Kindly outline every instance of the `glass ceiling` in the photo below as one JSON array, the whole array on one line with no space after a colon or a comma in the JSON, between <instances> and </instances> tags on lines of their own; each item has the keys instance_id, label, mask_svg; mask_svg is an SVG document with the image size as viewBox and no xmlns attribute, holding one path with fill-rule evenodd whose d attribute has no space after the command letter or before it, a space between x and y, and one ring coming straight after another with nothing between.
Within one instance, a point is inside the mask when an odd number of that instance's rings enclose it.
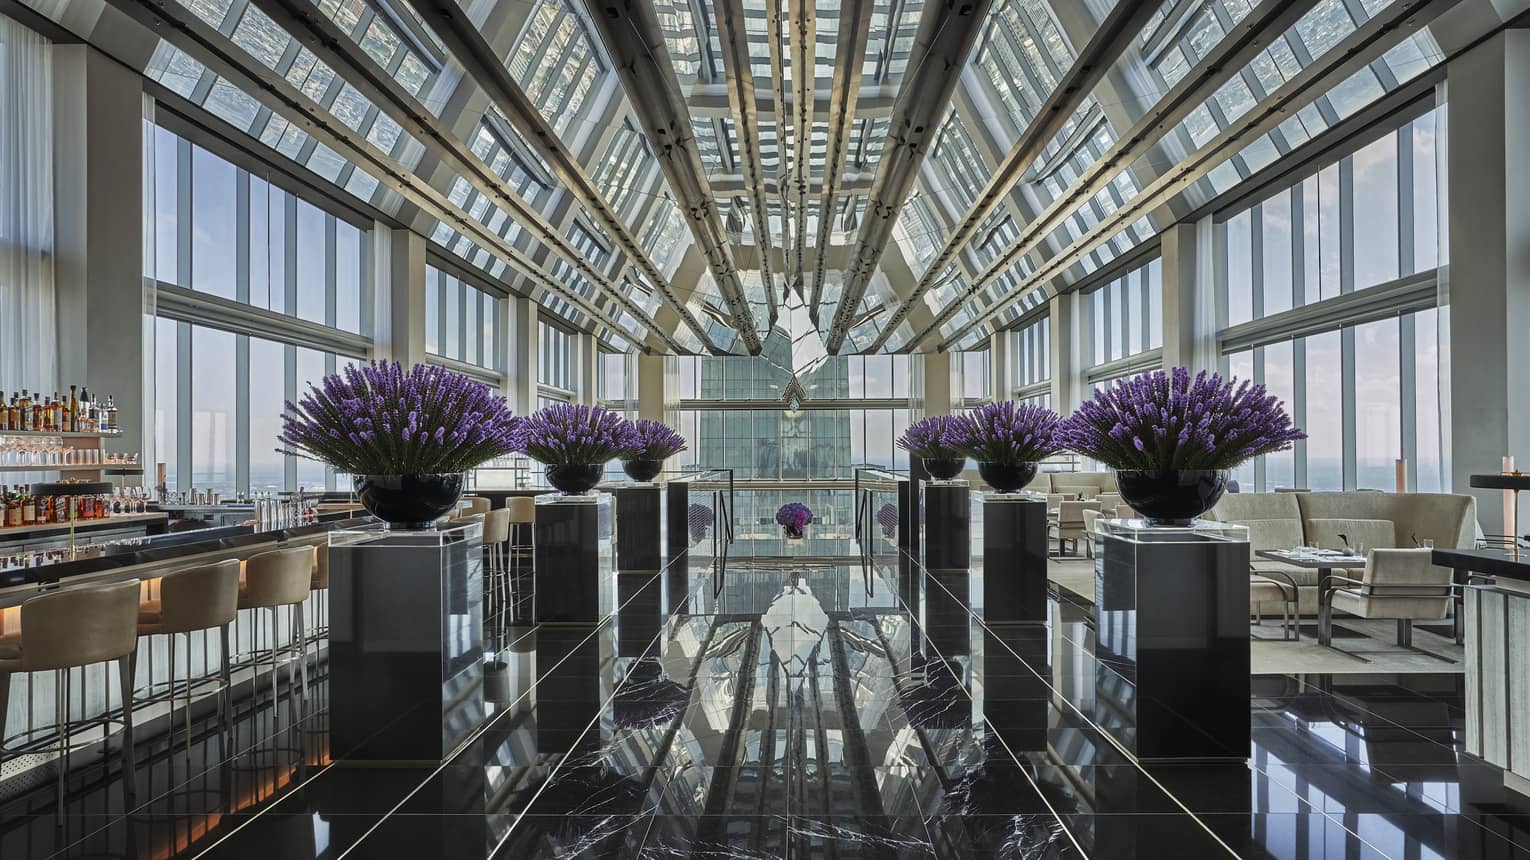
<instances>
[{"instance_id":1,"label":"glass ceiling","mask_svg":"<svg viewBox=\"0 0 1530 860\"><path fill-rule=\"evenodd\" d=\"M1057 291L1155 237L1167 212L1200 207L1444 59L1428 29L1391 28L1365 43L1365 65L1344 67L1345 45L1384 24L1388 0L1322 0L1212 89L1198 82L1203 65L1234 26L1262 6L1247 0L1165 0L1138 34L1113 53L1115 73L1074 104L1066 124L1017 175L940 272L929 270L958 225L983 206L980 194L1065 77L1104 13L1085 0L995 0L979 32L906 199L881 199L897 216L887 247L862 249L858 240L896 118L919 93L903 92L925 10L919 1L655 0L652 19L689 118L694 150L760 341L778 325L796 342L815 325L825 336L839 302L852 250L879 262L845 339L845 350L963 348L978 345ZM625 91L583 1L466 0L462 6L537 116L509 116L443 43L424 23L432 0L319 0L315 8L361 50L318 56L272 18L301 0L179 0L203 29L198 39L167 28L145 71L149 77L367 206L405 224L426 224L431 243L619 349L743 352L735 317L668 180L667 168L651 135L658 98ZM1202 87L1183 120L1106 169L1128 128L1177 85ZM570 188L524 128L555 138L584 172L594 196ZM411 134L411 111L427 112L454 134L446 153ZM393 81L387 99L369 99L357 62ZM291 105L306 99L335 133L319 134ZM747 42L747 68L732 68L725 39ZM844 162L833 172L827 162L837 134ZM737 76L747 76L753 103L738 97ZM770 248L769 283L761 273L761 247ZM1276 101L1287 106L1278 122L1264 119ZM1186 164L1193 167L1189 182L1169 181ZM287 102L259 84L263 78L291 97ZM210 50L233 58L236 68L221 66ZM846 105L838 124L830 105Z\"/></svg>"}]
</instances>

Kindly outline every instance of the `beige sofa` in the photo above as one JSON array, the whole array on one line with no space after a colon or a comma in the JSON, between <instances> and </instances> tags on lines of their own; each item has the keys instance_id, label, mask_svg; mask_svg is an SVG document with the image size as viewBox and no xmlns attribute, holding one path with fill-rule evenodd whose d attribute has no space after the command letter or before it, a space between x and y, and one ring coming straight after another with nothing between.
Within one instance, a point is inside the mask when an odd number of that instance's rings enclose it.
<instances>
[{"instance_id":1,"label":"beige sofa","mask_svg":"<svg viewBox=\"0 0 1530 860\"><path fill-rule=\"evenodd\" d=\"M1248 526L1251 550L1287 549L1313 542L1322 548L1343 549L1345 534L1351 546L1362 545L1366 548L1412 547L1428 539L1441 547L1472 547L1475 535L1475 499L1466 495L1415 493L1343 492L1319 492L1311 493L1242 493L1225 495L1206 518ZM1274 571L1290 577L1298 585L1300 613L1315 614L1317 607L1317 571L1254 557L1250 560L1255 571ZM1278 613L1279 605L1259 606L1263 612Z\"/></svg>"},{"instance_id":2,"label":"beige sofa","mask_svg":"<svg viewBox=\"0 0 1530 860\"><path fill-rule=\"evenodd\" d=\"M1119 492L1114 472L1108 471L1095 472L1077 471L1041 471L1024 489L1046 494L1072 492L1080 492L1081 497L1093 498L1101 493L1112 493Z\"/></svg>"}]
</instances>

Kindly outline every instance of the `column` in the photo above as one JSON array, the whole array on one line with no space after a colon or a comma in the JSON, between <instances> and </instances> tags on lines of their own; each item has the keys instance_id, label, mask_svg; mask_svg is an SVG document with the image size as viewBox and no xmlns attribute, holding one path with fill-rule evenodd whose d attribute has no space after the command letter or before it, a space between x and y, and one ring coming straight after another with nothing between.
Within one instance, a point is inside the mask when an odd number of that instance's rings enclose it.
<instances>
[{"instance_id":1,"label":"column","mask_svg":"<svg viewBox=\"0 0 1530 860\"><path fill-rule=\"evenodd\" d=\"M144 439L152 437L153 372L145 346L147 328L144 277L143 114L142 79L137 73L85 44L55 44L52 49L54 130L56 331L58 383L85 383L96 396L117 398L122 438L110 447L129 452L145 450Z\"/></svg>"},{"instance_id":2,"label":"column","mask_svg":"<svg viewBox=\"0 0 1530 860\"><path fill-rule=\"evenodd\" d=\"M372 252L375 272L372 331L374 340L372 354L374 358L395 360L407 368L426 361L425 301L426 241L424 237L408 229L393 229L374 221Z\"/></svg>"},{"instance_id":3,"label":"column","mask_svg":"<svg viewBox=\"0 0 1530 860\"><path fill-rule=\"evenodd\" d=\"M506 368L506 398L514 414L526 416L537 409L537 380L539 353L538 304L529 298L512 296L507 299L509 320L508 335L509 353Z\"/></svg>"},{"instance_id":4,"label":"column","mask_svg":"<svg viewBox=\"0 0 1530 860\"><path fill-rule=\"evenodd\" d=\"M573 360L575 371L574 382L577 402L594 405L598 402L598 398L596 366L599 359L599 354L596 339L592 334L582 332L574 335L572 348L574 353Z\"/></svg>"},{"instance_id":5,"label":"column","mask_svg":"<svg viewBox=\"0 0 1530 860\"><path fill-rule=\"evenodd\" d=\"M1505 455L1513 455L1521 469L1530 466L1530 394L1524 387L1523 368L1530 366L1530 341L1523 334L1530 322L1530 255L1524 251L1530 231L1530 173L1522 169L1523 153L1530 149L1530 31L1510 29L1493 36L1449 63L1448 74L1450 134L1447 148L1449 265L1441 270L1442 440L1454 492L1467 492L1469 474L1498 471ZM1478 520L1489 534L1504 530L1501 492L1477 491Z\"/></svg>"},{"instance_id":6,"label":"column","mask_svg":"<svg viewBox=\"0 0 1530 860\"><path fill-rule=\"evenodd\" d=\"M666 400L665 393L665 356L654 354L637 354L636 359L637 389L637 418L664 421Z\"/></svg>"},{"instance_id":7,"label":"column","mask_svg":"<svg viewBox=\"0 0 1530 860\"><path fill-rule=\"evenodd\" d=\"M1214 371L1218 368L1217 341L1218 324L1215 303L1215 291L1210 258L1210 238L1211 222L1209 217L1200 223L1176 223L1161 233L1163 364L1165 368L1187 366L1193 373L1203 370Z\"/></svg>"},{"instance_id":8,"label":"column","mask_svg":"<svg viewBox=\"0 0 1530 860\"><path fill-rule=\"evenodd\" d=\"M915 353L914 360L920 371L918 378L921 385L914 389L917 396L921 398L924 416L948 415L958 408L960 391L953 383L953 354L949 352Z\"/></svg>"},{"instance_id":9,"label":"column","mask_svg":"<svg viewBox=\"0 0 1530 860\"><path fill-rule=\"evenodd\" d=\"M1000 402L1011 398L1014 387L1014 381L1011 377L1013 362L1011 346L1014 340L1013 332L1005 330L996 331L990 338L989 357L991 399L995 402Z\"/></svg>"},{"instance_id":10,"label":"column","mask_svg":"<svg viewBox=\"0 0 1530 860\"><path fill-rule=\"evenodd\" d=\"M1052 297L1050 303L1051 335L1049 339L1049 361L1051 372L1051 398L1053 410L1062 415L1069 415L1078 407L1087 389L1084 383L1083 373L1087 363L1082 351L1088 342L1083 329L1083 314L1079 312L1079 303L1076 292Z\"/></svg>"}]
</instances>

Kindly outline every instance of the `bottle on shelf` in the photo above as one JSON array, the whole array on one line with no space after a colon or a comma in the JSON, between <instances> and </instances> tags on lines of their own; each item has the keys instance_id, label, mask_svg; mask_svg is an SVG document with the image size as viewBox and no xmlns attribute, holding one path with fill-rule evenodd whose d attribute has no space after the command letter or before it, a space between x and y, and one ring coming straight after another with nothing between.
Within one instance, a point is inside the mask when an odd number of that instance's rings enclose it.
<instances>
[{"instance_id":1,"label":"bottle on shelf","mask_svg":"<svg viewBox=\"0 0 1530 860\"><path fill-rule=\"evenodd\" d=\"M118 410L115 404L114 395L109 395L107 399L105 410L105 425L103 429L110 432L118 432Z\"/></svg>"}]
</instances>

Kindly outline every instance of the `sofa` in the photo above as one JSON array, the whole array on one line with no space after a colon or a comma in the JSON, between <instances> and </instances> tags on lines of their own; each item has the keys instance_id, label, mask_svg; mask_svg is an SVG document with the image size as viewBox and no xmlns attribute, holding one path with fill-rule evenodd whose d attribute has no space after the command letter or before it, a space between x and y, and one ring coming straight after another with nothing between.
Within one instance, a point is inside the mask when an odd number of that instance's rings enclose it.
<instances>
[{"instance_id":1,"label":"sofa","mask_svg":"<svg viewBox=\"0 0 1530 860\"><path fill-rule=\"evenodd\" d=\"M1079 494L1081 498L1092 498L1102 493L1112 493L1119 492L1114 472L1110 471L1089 472L1085 471L1040 471L1025 489L1045 494L1074 492Z\"/></svg>"},{"instance_id":2,"label":"sofa","mask_svg":"<svg viewBox=\"0 0 1530 860\"><path fill-rule=\"evenodd\" d=\"M1374 548L1414 547L1429 538L1438 547L1471 548L1476 537L1475 499L1467 495L1421 493L1364 492L1241 493L1225 495L1205 518L1247 526L1252 551L1286 549L1313 543L1325 549L1345 549L1345 535L1350 545ZM1298 611L1303 614L1317 613L1317 571L1251 556L1253 572L1272 571L1284 575L1273 577L1281 581L1288 577L1298 586ZM1260 612L1279 612L1279 605L1259 606Z\"/></svg>"}]
</instances>

